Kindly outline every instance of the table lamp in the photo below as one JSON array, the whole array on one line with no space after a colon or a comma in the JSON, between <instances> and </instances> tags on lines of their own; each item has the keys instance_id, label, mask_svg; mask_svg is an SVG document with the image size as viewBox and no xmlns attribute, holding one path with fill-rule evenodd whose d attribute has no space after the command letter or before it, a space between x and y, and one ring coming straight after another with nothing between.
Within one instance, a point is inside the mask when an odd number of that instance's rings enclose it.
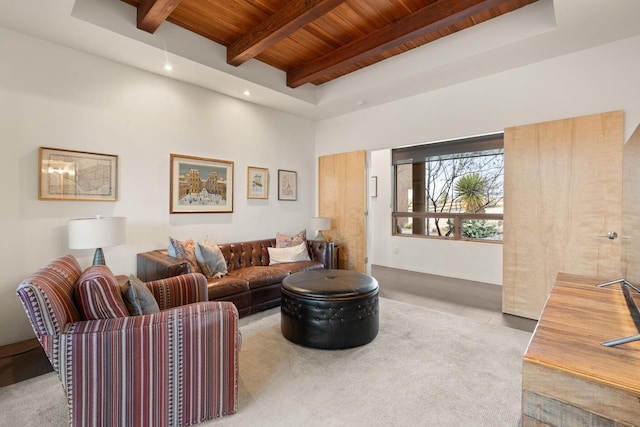
<instances>
[{"instance_id":1,"label":"table lamp","mask_svg":"<svg viewBox=\"0 0 640 427\"><path fill-rule=\"evenodd\" d=\"M310 221L310 229L318 232L316 236L313 240L326 241L326 239L321 231L325 230L329 230L331 227L331 219L327 217L313 217Z\"/></svg>"},{"instance_id":2,"label":"table lamp","mask_svg":"<svg viewBox=\"0 0 640 427\"><path fill-rule=\"evenodd\" d=\"M94 218L86 218L72 219L68 221L68 244L70 249L85 249L96 248L93 261L93 265L106 265L102 248L112 246L121 245L127 243L127 230L125 217L105 217L97 216Z\"/></svg>"}]
</instances>

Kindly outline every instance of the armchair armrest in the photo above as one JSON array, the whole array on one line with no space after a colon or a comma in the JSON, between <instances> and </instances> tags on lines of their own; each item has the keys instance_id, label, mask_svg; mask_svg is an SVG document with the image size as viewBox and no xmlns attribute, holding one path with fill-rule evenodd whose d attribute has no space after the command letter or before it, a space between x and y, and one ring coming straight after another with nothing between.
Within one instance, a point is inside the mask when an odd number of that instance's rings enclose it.
<instances>
[{"instance_id":1,"label":"armchair armrest","mask_svg":"<svg viewBox=\"0 0 640 427\"><path fill-rule=\"evenodd\" d=\"M154 314L121 318L70 323L63 334L55 336L60 377L67 396L70 426L100 425L126 426L189 425L205 420L235 413L237 397L238 358L242 338L238 328L238 311L231 302L206 302L188 305Z\"/></svg>"},{"instance_id":2,"label":"armchair armrest","mask_svg":"<svg viewBox=\"0 0 640 427\"><path fill-rule=\"evenodd\" d=\"M208 301L207 278L200 273L189 273L144 283L151 291L161 310L177 307L198 302Z\"/></svg>"}]
</instances>

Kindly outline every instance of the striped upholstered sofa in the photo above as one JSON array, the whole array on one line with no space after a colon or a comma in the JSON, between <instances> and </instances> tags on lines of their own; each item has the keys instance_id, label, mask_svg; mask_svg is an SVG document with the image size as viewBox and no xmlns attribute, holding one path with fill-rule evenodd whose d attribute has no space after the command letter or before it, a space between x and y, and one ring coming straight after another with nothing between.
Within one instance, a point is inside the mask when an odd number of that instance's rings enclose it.
<instances>
[{"instance_id":1,"label":"striped upholstered sofa","mask_svg":"<svg viewBox=\"0 0 640 427\"><path fill-rule=\"evenodd\" d=\"M17 292L37 336L61 382L67 398L70 426L183 426L235 413L237 397L238 354L241 343L237 310L231 302L207 302L207 280L202 274L188 274L146 283L161 309L160 313L93 320L81 320L85 309L78 306L78 283L84 275L74 256L66 255L55 260L19 284ZM106 277L89 279L102 287L119 286L116 278L104 267ZM105 313L104 304L95 304L92 308Z\"/></svg>"}]
</instances>

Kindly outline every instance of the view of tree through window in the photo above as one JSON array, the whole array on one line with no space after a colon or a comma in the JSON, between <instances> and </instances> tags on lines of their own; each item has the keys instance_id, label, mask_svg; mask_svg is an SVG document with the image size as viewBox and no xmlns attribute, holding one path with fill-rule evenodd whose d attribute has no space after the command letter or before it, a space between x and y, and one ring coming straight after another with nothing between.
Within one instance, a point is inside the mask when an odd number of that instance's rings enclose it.
<instances>
[{"instance_id":1,"label":"view of tree through window","mask_svg":"<svg viewBox=\"0 0 640 427\"><path fill-rule=\"evenodd\" d=\"M486 137L465 139L458 142L452 141L393 150L396 195L394 216L395 234L433 236L448 238L467 239L502 240L503 191L504 185L503 176L504 166L502 134Z\"/></svg>"}]
</instances>

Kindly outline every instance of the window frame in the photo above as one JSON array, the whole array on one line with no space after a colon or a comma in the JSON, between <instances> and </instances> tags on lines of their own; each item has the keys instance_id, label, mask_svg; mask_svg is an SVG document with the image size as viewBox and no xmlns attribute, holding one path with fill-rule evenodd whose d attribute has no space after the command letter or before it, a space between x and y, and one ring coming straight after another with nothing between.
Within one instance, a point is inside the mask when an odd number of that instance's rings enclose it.
<instances>
[{"instance_id":1,"label":"window frame","mask_svg":"<svg viewBox=\"0 0 640 427\"><path fill-rule=\"evenodd\" d=\"M504 132L500 132L476 136L397 148L392 150L392 199L391 236L424 238L445 240L477 242L497 244L502 244L502 240L466 237L463 233L462 225L465 220L493 220L504 221L503 213L439 212L404 212L398 211L398 173L397 169L398 165L414 164L419 163L424 164L435 157L471 152L488 152L493 151L504 156ZM409 234L398 232L397 225L399 218L425 219L436 218L453 220L453 236L431 235L427 230L427 234Z\"/></svg>"}]
</instances>

